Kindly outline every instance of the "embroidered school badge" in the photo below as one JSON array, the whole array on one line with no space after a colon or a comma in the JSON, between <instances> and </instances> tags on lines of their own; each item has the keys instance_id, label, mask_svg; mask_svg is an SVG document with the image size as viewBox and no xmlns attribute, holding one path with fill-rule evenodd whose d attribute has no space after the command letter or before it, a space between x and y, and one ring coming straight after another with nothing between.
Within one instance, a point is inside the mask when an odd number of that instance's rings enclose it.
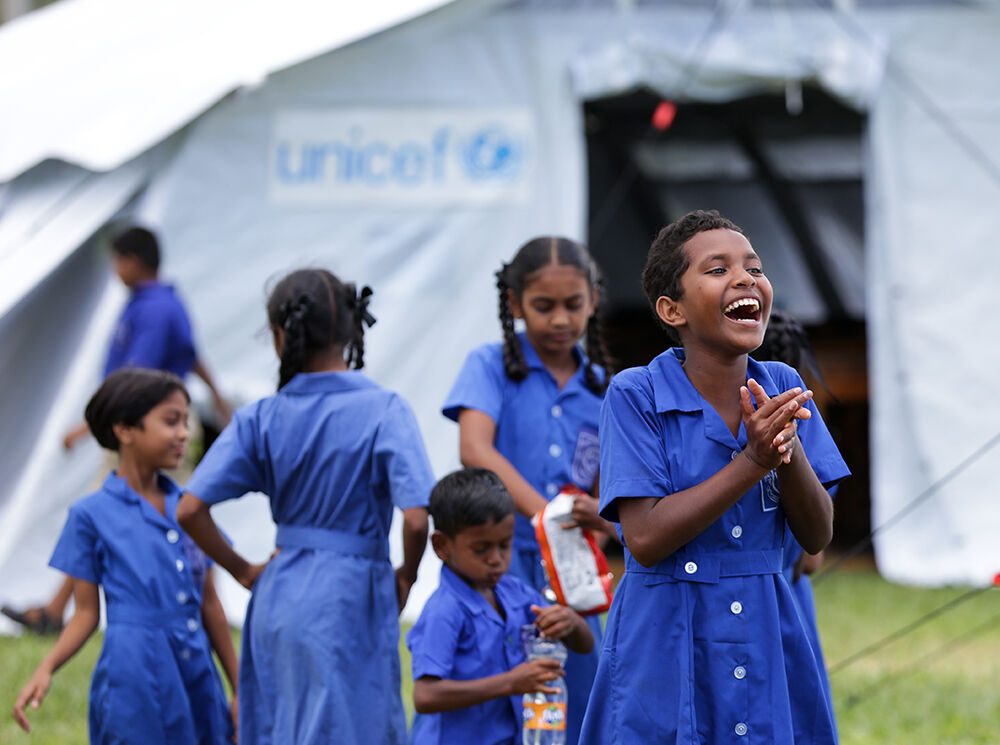
<instances>
[{"instance_id":1,"label":"embroidered school badge","mask_svg":"<svg viewBox=\"0 0 1000 745\"><path fill-rule=\"evenodd\" d=\"M589 490L593 483L599 470L600 460L598 431L590 426L582 426L579 432L573 459L571 475L574 482L583 488Z\"/></svg>"},{"instance_id":2,"label":"embroidered school badge","mask_svg":"<svg viewBox=\"0 0 1000 745\"><path fill-rule=\"evenodd\" d=\"M778 484L778 479L776 470L772 470L760 481L762 511L767 512L777 509L780 502L780 492Z\"/></svg>"}]
</instances>

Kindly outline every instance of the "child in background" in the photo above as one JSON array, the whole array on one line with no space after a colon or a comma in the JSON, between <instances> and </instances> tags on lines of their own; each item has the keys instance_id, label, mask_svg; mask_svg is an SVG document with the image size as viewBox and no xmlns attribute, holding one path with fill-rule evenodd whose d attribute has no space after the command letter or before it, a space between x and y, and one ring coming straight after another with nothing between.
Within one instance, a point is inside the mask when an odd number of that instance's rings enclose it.
<instances>
[{"instance_id":1,"label":"child in background","mask_svg":"<svg viewBox=\"0 0 1000 745\"><path fill-rule=\"evenodd\" d=\"M375 322L367 308L371 289L356 290L323 269L293 271L276 285L267 302L267 314L281 368L277 394L240 409L198 465L178 508L179 520L201 547L252 593L244 627L240 693L240 745L277 744L400 745L406 738L406 723L400 692L398 612L404 605L427 540L427 500L434 481L418 425L406 401L357 372L363 366L364 326ZM250 492L262 492L269 496L279 551L268 564L251 564L222 540L208 507ZM394 505L403 510L403 565L393 574L387 543Z\"/></svg>"},{"instance_id":2,"label":"child in background","mask_svg":"<svg viewBox=\"0 0 1000 745\"><path fill-rule=\"evenodd\" d=\"M806 625L822 676L823 687L827 705L833 718L834 706L831 689L818 629L815 602L810 575L821 565L823 552L812 554L804 552L787 526L783 551L783 570ZM783 362L798 371L805 365L812 372L813 376L823 382L807 333L794 317L782 311L772 309L762 345L752 353L753 358L762 361L772 360ZM831 495L835 494L837 486L830 489Z\"/></svg>"},{"instance_id":3,"label":"child in background","mask_svg":"<svg viewBox=\"0 0 1000 745\"><path fill-rule=\"evenodd\" d=\"M612 535L615 529L597 514L598 449L598 417L610 370L599 323L600 289L598 268L583 245L564 238L540 237L527 242L497 274L503 342L481 346L469 353L443 408L444 415L459 423L461 464L489 469L497 474L512 495L517 511L510 573L538 591L546 586L539 545L530 521L566 484L574 484L588 494L576 498L573 524ZM570 653L566 665L569 698L567 744L575 745L597 666L597 650L584 657ZM600 620L595 616L588 619L595 638L600 639ZM524 319L525 332L515 334L514 319ZM578 343L586 333L587 355Z\"/></svg>"},{"instance_id":4,"label":"child in background","mask_svg":"<svg viewBox=\"0 0 1000 745\"><path fill-rule=\"evenodd\" d=\"M92 745L128 743L134 745L188 743L219 745L232 741L233 724L210 650L215 649L235 692L237 685L237 662L229 631L204 555L180 529L174 513L182 491L160 470L175 468L182 458L187 439L188 395L180 378L168 372L130 368L111 373L85 407L88 426L103 447L119 452L119 468L108 476L100 490L74 504L49 564L74 578L75 611L53 647L17 697L13 717L24 730L30 730L24 707L38 708L47 693L53 673L81 648L100 623L99 586L104 588L108 620L102 651L93 675L89 704L89 738Z\"/></svg>"},{"instance_id":5,"label":"child in background","mask_svg":"<svg viewBox=\"0 0 1000 745\"><path fill-rule=\"evenodd\" d=\"M619 584L609 613L604 649L580 740L588 745L646 742L713 744L743 742L835 744L833 714L825 704L820 666L781 568L786 522L799 545L812 553L824 549L832 534L832 501L827 490L849 473L796 371L779 362L757 363L747 355L762 343L773 295L756 252L738 227L713 211L697 211L664 228L651 245L642 283L658 321L679 336L682 347L667 350L646 366L619 372L609 387L601 417L601 514L620 523L625 545L626 571Z\"/></svg>"},{"instance_id":6,"label":"child in background","mask_svg":"<svg viewBox=\"0 0 1000 745\"><path fill-rule=\"evenodd\" d=\"M547 605L538 592L508 573L515 522L513 500L497 476L486 469L468 468L445 476L431 492L430 509L435 528L430 541L443 563L440 586L430 598L407 639L412 655L416 717L412 735L412 745L465 745L472 741L486 745L514 745L520 741L523 693L556 692L549 684L564 673L557 661L549 659L524 660L520 634L520 626L534 623L545 637L564 640L568 647L584 654L593 648L593 637L588 625L575 611L560 605Z\"/></svg>"}]
</instances>

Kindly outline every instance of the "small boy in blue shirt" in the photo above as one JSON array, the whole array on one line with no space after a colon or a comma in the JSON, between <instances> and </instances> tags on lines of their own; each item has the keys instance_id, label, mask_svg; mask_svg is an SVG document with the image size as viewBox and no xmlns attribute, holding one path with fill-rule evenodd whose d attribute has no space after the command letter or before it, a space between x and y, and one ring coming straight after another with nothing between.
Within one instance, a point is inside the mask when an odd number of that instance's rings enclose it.
<instances>
[{"instance_id":1,"label":"small boy in blue shirt","mask_svg":"<svg viewBox=\"0 0 1000 745\"><path fill-rule=\"evenodd\" d=\"M593 648L593 636L587 623L572 609L559 605L546 605L538 592L513 576L507 576L515 523L513 499L496 474L484 468L464 468L445 477L432 490L429 509L436 528L430 541L442 563L440 586L427 602L407 641L412 657L416 716L412 736L413 745L465 745L472 741L486 745L512 745L519 742L523 693L555 691L549 684L565 674L558 662L548 659L526 661L520 639L520 626L534 623L545 637L561 639L569 649L585 655Z\"/></svg>"}]
</instances>

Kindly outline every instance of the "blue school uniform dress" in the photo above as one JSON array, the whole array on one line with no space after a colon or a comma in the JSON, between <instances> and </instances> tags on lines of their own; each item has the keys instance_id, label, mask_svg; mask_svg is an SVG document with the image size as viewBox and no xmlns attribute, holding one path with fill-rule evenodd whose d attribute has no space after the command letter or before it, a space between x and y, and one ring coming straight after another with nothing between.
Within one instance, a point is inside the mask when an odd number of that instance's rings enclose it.
<instances>
[{"instance_id":1,"label":"blue school uniform dress","mask_svg":"<svg viewBox=\"0 0 1000 745\"><path fill-rule=\"evenodd\" d=\"M495 589L496 599L506 613L506 620L477 592L446 566L442 566L439 587L428 600L417 622L408 634L407 642L412 658L413 680L428 676L451 680L475 680L508 672L526 659L519 635L521 626L534 623L535 616L530 610L531 605L548 606L536 590L509 574L503 576ZM416 715L411 738L412 745L512 745L521 743L522 696L518 695L496 699L458 710L426 715Z\"/></svg>"},{"instance_id":2,"label":"blue school uniform dress","mask_svg":"<svg viewBox=\"0 0 1000 745\"><path fill-rule=\"evenodd\" d=\"M405 741L406 722L400 694L398 603L387 543L394 505L402 509L427 506L433 478L418 425L406 401L355 371L298 374L275 395L240 409L203 458L186 489L210 505L257 491L268 495L277 531L276 544L281 550L256 581L245 620L239 686L241 745L336 743L340 745L396 745Z\"/></svg>"},{"instance_id":3,"label":"blue school uniform dress","mask_svg":"<svg viewBox=\"0 0 1000 745\"><path fill-rule=\"evenodd\" d=\"M592 492L599 466L598 426L602 397L587 386L585 374L586 356L578 346L575 353L581 365L561 391L524 333L518 335L528 369L528 376L522 382L509 379L504 370L502 344L496 343L480 346L469 354L443 406L443 414L456 422L463 408L475 409L488 415L496 424L495 447L541 495L551 500L565 484L574 484L588 493ZM587 619L595 638L595 650L586 656L570 652L565 666L569 699L567 711L567 744L576 743L597 665L601 635L600 620L596 615ZM517 513L510 573L541 592L547 583L541 563L541 554L530 520ZM595 368L598 379L603 379L603 369Z\"/></svg>"},{"instance_id":4,"label":"blue school uniform dress","mask_svg":"<svg viewBox=\"0 0 1000 745\"><path fill-rule=\"evenodd\" d=\"M796 582L794 578L794 568L797 561L803 553L786 523L785 543L783 549L784 564L783 569L784 576L790 587L803 623L808 633L811 646L816 658L822 677L821 681L825 700L835 727L835 710L830 683L819 634L814 595L810 577L803 573ZM831 491L831 495L836 492L836 486Z\"/></svg>"},{"instance_id":5,"label":"blue school uniform dress","mask_svg":"<svg viewBox=\"0 0 1000 745\"><path fill-rule=\"evenodd\" d=\"M89 734L91 745L174 745L181 742L214 745L231 742L232 726L227 700L212 657L210 643L202 625L201 604L208 559L183 532L174 518L181 489L161 473L160 484L167 496L164 517L112 471L99 491L74 503L49 564L67 575L103 586L107 612L105 639L92 679L89 704Z\"/></svg>"},{"instance_id":6,"label":"blue school uniform dress","mask_svg":"<svg viewBox=\"0 0 1000 745\"><path fill-rule=\"evenodd\" d=\"M821 668L781 567L785 523L776 474L773 470L699 536L651 568L641 566L625 548L626 571L619 584L609 613L601 660L580 741L588 745L647 743L749 744L802 743L825 745L836 742L835 726L823 695ZM734 437L722 419L689 382L681 365L683 349L670 349L645 366L617 374L609 387L601 417L601 507L604 518L618 522L618 500L633 497L664 497L704 482L739 454L747 442L744 428ZM802 448L820 481L828 488L850 474L817 411L810 401L811 418L797 423ZM783 363L748 360L748 372L771 397L803 383L797 373Z\"/></svg>"},{"instance_id":7,"label":"blue school uniform dress","mask_svg":"<svg viewBox=\"0 0 1000 745\"><path fill-rule=\"evenodd\" d=\"M137 284L115 327L107 356L104 373L105 377L121 367L132 366L169 371L183 378L194 367L196 355L190 321L186 311L172 286L153 280Z\"/></svg>"}]
</instances>

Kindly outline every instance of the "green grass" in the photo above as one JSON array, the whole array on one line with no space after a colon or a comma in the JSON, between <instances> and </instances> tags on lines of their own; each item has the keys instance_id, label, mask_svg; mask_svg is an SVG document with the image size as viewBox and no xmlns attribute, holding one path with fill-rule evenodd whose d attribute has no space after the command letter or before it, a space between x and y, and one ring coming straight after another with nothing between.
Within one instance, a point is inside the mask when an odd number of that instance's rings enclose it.
<instances>
[{"instance_id":1,"label":"green grass","mask_svg":"<svg viewBox=\"0 0 1000 745\"><path fill-rule=\"evenodd\" d=\"M1000 740L1000 597L993 589L969 600L877 653L859 660L832 675L842 745L996 745ZM819 618L828 664L833 665L965 592L963 588L923 590L889 584L869 569L841 570L824 579L815 589ZM51 639L0 637L0 699L5 717L0 721L0 744L61 745L86 742L87 694L90 676L101 642L95 637L54 679L52 688L41 710L30 713L34 727L30 737L19 730L9 715L16 694L50 646ZM986 625L989 631L940 657L923 664L915 671L889 679L925 655L975 627ZM409 716L412 712L409 654L401 642L404 699Z\"/></svg>"}]
</instances>

